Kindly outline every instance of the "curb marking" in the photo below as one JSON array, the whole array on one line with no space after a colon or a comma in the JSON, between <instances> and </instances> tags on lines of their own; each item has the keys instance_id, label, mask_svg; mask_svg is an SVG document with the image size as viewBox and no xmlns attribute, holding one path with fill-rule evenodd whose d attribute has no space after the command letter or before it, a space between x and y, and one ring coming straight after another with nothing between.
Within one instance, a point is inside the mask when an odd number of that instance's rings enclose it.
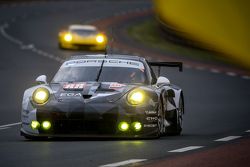
<instances>
[{"instance_id":1,"label":"curb marking","mask_svg":"<svg viewBox=\"0 0 250 167\"><path fill-rule=\"evenodd\" d=\"M128 160L127 160L119 162L109 164L98 166L101 167L115 167L122 166L130 164L138 163L139 162L145 161L148 159L130 159Z\"/></svg>"},{"instance_id":2,"label":"curb marking","mask_svg":"<svg viewBox=\"0 0 250 167\"><path fill-rule=\"evenodd\" d=\"M236 139L241 137L243 136L227 136L229 137L226 137L219 139L213 141L228 141Z\"/></svg>"},{"instance_id":3,"label":"curb marking","mask_svg":"<svg viewBox=\"0 0 250 167\"><path fill-rule=\"evenodd\" d=\"M203 146L189 146L187 147L186 147L174 150L168 151L169 152L178 152L179 153L188 151L197 149L205 147Z\"/></svg>"}]
</instances>

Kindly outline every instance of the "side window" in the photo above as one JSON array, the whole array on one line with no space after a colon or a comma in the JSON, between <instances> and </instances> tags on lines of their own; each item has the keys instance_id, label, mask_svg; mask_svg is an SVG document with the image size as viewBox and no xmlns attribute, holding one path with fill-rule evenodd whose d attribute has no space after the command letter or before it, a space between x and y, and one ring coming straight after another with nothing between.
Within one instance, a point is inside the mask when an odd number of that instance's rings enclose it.
<instances>
[{"instance_id":1,"label":"side window","mask_svg":"<svg viewBox=\"0 0 250 167\"><path fill-rule=\"evenodd\" d=\"M152 78L152 83L150 84L156 84L157 80L157 79L153 70L151 66L149 66Z\"/></svg>"},{"instance_id":2,"label":"side window","mask_svg":"<svg viewBox=\"0 0 250 167\"><path fill-rule=\"evenodd\" d=\"M146 61L149 68L151 79L151 84L156 84L157 80L156 76L152 68L149 64L148 61Z\"/></svg>"}]
</instances>

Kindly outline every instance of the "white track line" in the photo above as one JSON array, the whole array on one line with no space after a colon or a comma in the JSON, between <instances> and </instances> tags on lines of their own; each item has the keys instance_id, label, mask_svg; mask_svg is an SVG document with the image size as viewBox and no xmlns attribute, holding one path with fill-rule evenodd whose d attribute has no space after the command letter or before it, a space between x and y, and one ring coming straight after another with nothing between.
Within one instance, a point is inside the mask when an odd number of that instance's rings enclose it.
<instances>
[{"instance_id":1,"label":"white track line","mask_svg":"<svg viewBox=\"0 0 250 167\"><path fill-rule=\"evenodd\" d=\"M2 127L4 128L0 128L0 130L3 130L11 128L9 127Z\"/></svg>"},{"instance_id":2,"label":"white track line","mask_svg":"<svg viewBox=\"0 0 250 167\"><path fill-rule=\"evenodd\" d=\"M184 152L197 149L204 147L205 146L190 146L186 147L174 150L168 151L169 152L180 152L178 153L183 152Z\"/></svg>"},{"instance_id":3,"label":"white track line","mask_svg":"<svg viewBox=\"0 0 250 167\"><path fill-rule=\"evenodd\" d=\"M110 164L102 165L98 167L117 167L126 165L135 163L145 161L148 159L129 159L131 160L127 160L123 161Z\"/></svg>"},{"instance_id":4,"label":"white track line","mask_svg":"<svg viewBox=\"0 0 250 167\"><path fill-rule=\"evenodd\" d=\"M10 24L6 23L0 26L0 32L2 35L4 37L8 40L12 42L21 46L22 44L23 43L19 40L11 36L5 32L5 29L9 27L9 25Z\"/></svg>"},{"instance_id":5,"label":"white track line","mask_svg":"<svg viewBox=\"0 0 250 167\"><path fill-rule=\"evenodd\" d=\"M0 128L3 128L13 126L20 125L21 123L22 122L19 122L10 124L2 125L1 124Z\"/></svg>"},{"instance_id":6,"label":"white track line","mask_svg":"<svg viewBox=\"0 0 250 167\"><path fill-rule=\"evenodd\" d=\"M245 75L241 77L244 79L250 79L250 76L247 76Z\"/></svg>"},{"instance_id":7,"label":"white track line","mask_svg":"<svg viewBox=\"0 0 250 167\"><path fill-rule=\"evenodd\" d=\"M236 139L241 137L243 136L227 136L229 137L225 137L220 139L214 140L217 141L228 141Z\"/></svg>"},{"instance_id":8,"label":"white track line","mask_svg":"<svg viewBox=\"0 0 250 167\"><path fill-rule=\"evenodd\" d=\"M232 72L226 72L226 75L231 76L233 76L231 77L238 75L236 73Z\"/></svg>"},{"instance_id":9,"label":"white track line","mask_svg":"<svg viewBox=\"0 0 250 167\"><path fill-rule=\"evenodd\" d=\"M210 72L215 73L220 73L220 71L216 69L210 69Z\"/></svg>"},{"instance_id":10,"label":"white track line","mask_svg":"<svg viewBox=\"0 0 250 167\"><path fill-rule=\"evenodd\" d=\"M193 68L189 65L186 65L185 63L184 68Z\"/></svg>"},{"instance_id":11,"label":"white track line","mask_svg":"<svg viewBox=\"0 0 250 167\"><path fill-rule=\"evenodd\" d=\"M197 70L202 70L200 71L205 70L205 67L199 66L198 66L194 68Z\"/></svg>"},{"instance_id":12,"label":"white track line","mask_svg":"<svg viewBox=\"0 0 250 167\"><path fill-rule=\"evenodd\" d=\"M248 130L244 132L250 133L250 130Z\"/></svg>"}]
</instances>

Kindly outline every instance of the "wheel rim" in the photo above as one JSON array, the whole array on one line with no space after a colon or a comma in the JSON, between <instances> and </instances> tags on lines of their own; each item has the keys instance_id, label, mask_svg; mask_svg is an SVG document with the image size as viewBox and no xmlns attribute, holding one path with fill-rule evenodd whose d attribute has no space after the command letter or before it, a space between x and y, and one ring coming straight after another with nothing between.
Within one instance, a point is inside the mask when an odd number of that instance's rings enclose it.
<instances>
[{"instance_id":1,"label":"wheel rim","mask_svg":"<svg viewBox=\"0 0 250 167\"><path fill-rule=\"evenodd\" d=\"M177 116L179 127L182 128L183 118L183 104L182 99L180 99L178 113L178 118Z\"/></svg>"},{"instance_id":2,"label":"wheel rim","mask_svg":"<svg viewBox=\"0 0 250 167\"><path fill-rule=\"evenodd\" d=\"M162 107L163 106L159 105L158 114L158 124L160 136L161 135L165 133L164 121L164 117L162 111Z\"/></svg>"}]
</instances>

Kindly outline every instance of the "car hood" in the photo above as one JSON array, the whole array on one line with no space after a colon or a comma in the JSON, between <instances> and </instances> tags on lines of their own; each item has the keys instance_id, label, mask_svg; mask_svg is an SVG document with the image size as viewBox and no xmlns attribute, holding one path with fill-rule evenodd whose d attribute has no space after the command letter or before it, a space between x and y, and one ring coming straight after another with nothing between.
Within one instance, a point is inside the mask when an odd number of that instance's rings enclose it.
<instances>
[{"instance_id":1,"label":"car hood","mask_svg":"<svg viewBox=\"0 0 250 167\"><path fill-rule=\"evenodd\" d=\"M69 101L74 99L83 100L86 102L96 101L105 102L114 102L121 98L123 96L130 90L137 86L138 85L133 85L123 84L115 82L77 82L73 83L52 83L48 85L51 90L54 98L55 98L59 101Z\"/></svg>"}]
</instances>

